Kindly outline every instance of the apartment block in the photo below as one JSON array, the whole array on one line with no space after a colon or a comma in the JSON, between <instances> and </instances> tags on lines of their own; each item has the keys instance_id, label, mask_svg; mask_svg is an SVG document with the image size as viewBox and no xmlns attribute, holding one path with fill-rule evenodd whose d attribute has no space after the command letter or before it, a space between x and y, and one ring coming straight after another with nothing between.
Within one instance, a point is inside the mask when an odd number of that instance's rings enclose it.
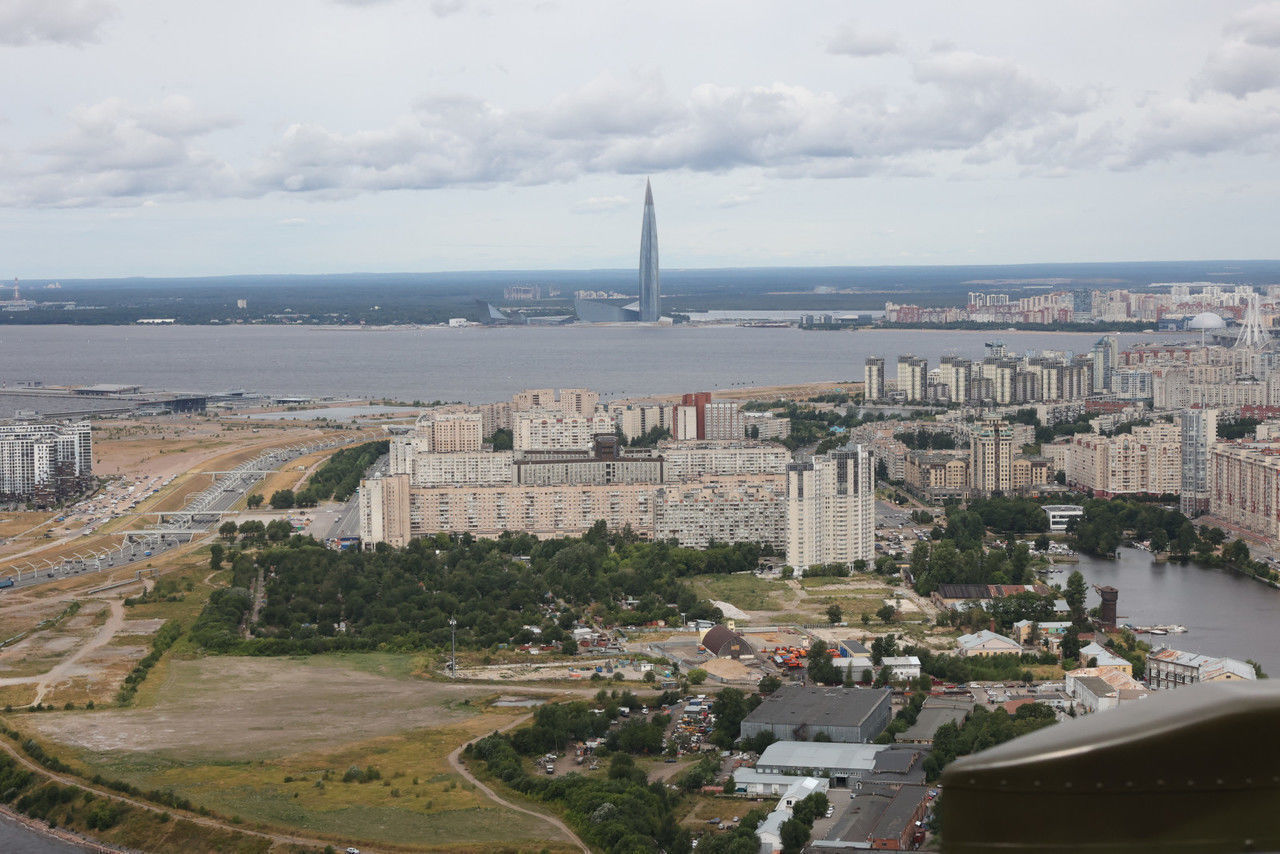
<instances>
[{"instance_id":1,"label":"apartment block","mask_svg":"<svg viewBox=\"0 0 1280 854\"><path fill-rule=\"evenodd\" d=\"M663 458L646 450L623 453L615 435L596 435L591 451L534 451L522 453L514 462L514 484L528 486L551 486L577 484L661 483L663 479Z\"/></svg>"},{"instance_id":2,"label":"apartment block","mask_svg":"<svg viewBox=\"0 0 1280 854\"><path fill-rule=\"evenodd\" d=\"M705 548L713 542L724 543L742 542L769 543L780 549L786 546L786 509L787 497L785 479L779 475L766 475L753 480L737 479L720 479L694 483L666 485L656 490L654 500L654 538L658 540L676 539L683 546Z\"/></svg>"},{"instance_id":3,"label":"apartment block","mask_svg":"<svg viewBox=\"0 0 1280 854\"><path fill-rule=\"evenodd\" d=\"M970 434L970 488L978 494L990 494L997 491L1008 492L1013 489L1013 462L1015 454L1015 442L1013 429L1006 421L990 418Z\"/></svg>"},{"instance_id":4,"label":"apartment block","mask_svg":"<svg viewBox=\"0 0 1280 854\"><path fill-rule=\"evenodd\" d=\"M1261 538L1273 545L1280 544L1280 441L1245 441L1241 442L1219 442L1210 448L1209 483L1209 513L1234 528L1242 530Z\"/></svg>"},{"instance_id":5,"label":"apartment block","mask_svg":"<svg viewBox=\"0 0 1280 854\"><path fill-rule=\"evenodd\" d=\"M677 441L659 443L658 450L664 461L664 478L666 482L680 482L712 477L770 474L782 475L791 461L791 452L784 447L767 443L744 440L737 442Z\"/></svg>"},{"instance_id":6,"label":"apartment block","mask_svg":"<svg viewBox=\"0 0 1280 854\"><path fill-rule=\"evenodd\" d=\"M596 413L585 415L548 410L532 410L513 413L513 448L518 452L548 450L591 450L595 435L613 434L615 429L611 418L605 413Z\"/></svg>"},{"instance_id":7,"label":"apartment block","mask_svg":"<svg viewBox=\"0 0 1280 854\"><path fill-rule=\"evenodd\" d=\"M874 561L874 466L871 452L859 444L848 450L835 451L815 458L810 462L790 464L787 468L787 563L800 571L812 565L834 563L852 565L856 560Z\"/></svg>"},{"instance_id":8,"label":"apartment block","mask_svg":"<svg viewBox=\"0 0 1280 854\"><path fill-rule=\"evenodd\" d=\"M1092 491L1098 497L1132 494L1172 494L1180 491L1182 480L1181 428L1178 424L1163 423L1134 427L1132 433L1108 437L1092 434L1074 436L1067 458L1067 482L1073 487Z\"/></svg>"},{"instance_id":9,"label":"apartment block","mask_svg":"<svg viewBox=\"0 0 1280 854\"><path fill-rule=\"evenodd\" d=\"M384 543L396 548L404 547L412 537L419 534L411 530L410 513L410 494L411 488L408 475L400 474L362 480L358 493L359 504L360 536L363 543L369 545Z\"/></svg>"},{"instance_id":10,"label":"apartment block","mask_svg":"<svg viewBox=\"0 0 1280 854\"><path fill-rule=\"evenodd\" d=\"M88 420L74 423L21 424L0 426L0 500L35 500L42 504L71 494L84 486L92 474L92 433Z\"/></svg>"},{"instance_id":11,"label":"apartment block","mask_svg":"<svg viewBox=\"0 0 1280 854\"><path fill-rule=\"evenodd\" d=\"M524 390L512 396L511 409L513 413L541 410L584 416L588 416L594 414L599 404L599 393L586 389L559 389L558 397L555 389L536 389Z\"/></svg>"},{"instance_id":12,"label":"apartment block","mask_svg":"<svg viewBox=\"0 0 1280 854\"><path fill-rule=\"evenodd\" d=\"M742 415L746 436L752 439L766 440L771 439L783 439L790 435L790 419L771 412L764 412L742 411Z\"/></svg>"}]
</instances>

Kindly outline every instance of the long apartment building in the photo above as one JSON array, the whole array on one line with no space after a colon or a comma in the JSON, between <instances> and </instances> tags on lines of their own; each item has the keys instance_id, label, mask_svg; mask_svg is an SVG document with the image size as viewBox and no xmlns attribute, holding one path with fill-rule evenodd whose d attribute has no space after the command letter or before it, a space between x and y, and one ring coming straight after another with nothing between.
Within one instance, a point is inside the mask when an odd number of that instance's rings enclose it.
<instances>
[{"instance_id":1,"label":"long apartment building","mask_svg":"<svg viewBox=\"0 0 1280 854\"><path fill-rule=\"evenodd\" d=\"M1208 512L1231 527L1258 537L1273 545L1280 544L1280 440L1220 442L1210 448Z\"/></svg>"},{"instance_id":2,"label":"long apartment building","mask_svg":"<svg viewBox=\"0 0 1280 854\"><path fill-rule=\"evenodd\" d=\"M1159 495L1179 493L1182 482L1182 459L1181 430L1180 425L1162 422L1133 428L1132 433L1108 437L1094 434L1077 435L1072 441L1067 456L1067 481L1070 486L1091 491L1099 497L1133 494L1150 494Z\"/></svg>"},{"instance_id":3,"label":"long apartment building","mask_svg":"<svg viewBox=\"0 0 1280 854\"><path fill-rule=\"evenodd\" d=\"M739 542L769 543L779 548L785 547L787 537L786 524L787 491L783 476L771 476L749 481L733 478L665 485L655 491L653 537L658 540L674 539L687 547L704 548L714 542L724 543Z\"/></svg>"},{"instance_id":4,"label":"long apartment building","mask_svg":"<svg viewBox=\"0 0 1280 854\"><path fill-rule=\"evenodd\" d=\"M858 444L849 450L834 451L805 463L792 463L787 470L787 563L800 571L813 565L837 563L851 566L857 560L874 561L874 461L868 449Z\"/></svg>"},{"instance_id":5,"label":"long apartment building","mask_svg":"<svg viewBox=\"0 0 1280 854\"><path fill-rule=\"evenodd\" d=\"M664 477L667 482L678 482L707 477L719 477L741 475L782 475L791 461L791 452L784 447L768 443L744 440L736 442L690 441L676 441L659 443L658 450L664 461Z\"/></svg>"},{"instance_id":6,"label":"long apartment building","mask_svg":"<svg viewBox=\"0 0 1280 854\"><path fill-rule=\"evenodd\" d=\"M516 451L435 451L434 421L422 420L415 432L427 433L429 438L399 437L394 443L389 477L361 483L361 537L369 546L381 541L403 543L409 538L440 531L490 535L520 529L544 536L582 533L601 518L614 528L628 525L646 537L658 532L686 544L704 544L710 540L770 542L781 547L785 540L784 475L791 453L781 446L746 440L665 442L656 449L624 449L611 430L584 434L603 414L585 418L536 410L516 415ZM526 422L543 432L519 429Z\"/></svg>"},{"instance_id":7,"label":"long apartment building","mask_svg":"<svg viewBox=\"0 0 1280 854\"><path fill-rule=\"evenodd\" d=\"M92 474L92 447L91 428L88 420L74 423L21 424L0 426L0 500L55 500L80 488Z\"/></svg>"}]
</instances>

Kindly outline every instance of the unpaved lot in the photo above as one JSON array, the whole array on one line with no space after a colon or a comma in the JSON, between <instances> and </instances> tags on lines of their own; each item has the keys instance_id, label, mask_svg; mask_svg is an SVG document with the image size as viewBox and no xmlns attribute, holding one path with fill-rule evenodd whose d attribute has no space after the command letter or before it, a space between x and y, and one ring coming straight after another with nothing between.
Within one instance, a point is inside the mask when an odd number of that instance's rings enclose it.
<instances>
[{"instance_id":1,"label":"unpaved lot","mask_svg":"<svg viewBox=\"0 0 1280 854\"><path fill-rule=\"evenodd\" d=\"M181 758L242 759L269 757L425 727L436 727L463 720L476 712L463 701L495 695L495 687L439 683L413 678L397 678L356 670L339 658L291 659L258 659L235 657L207 657L172 661L166 669L160 697L154 707L104 711L87 714L44 714L30 720L46 737L91 751L157 752Z\"/></svg>"}]
</instances>

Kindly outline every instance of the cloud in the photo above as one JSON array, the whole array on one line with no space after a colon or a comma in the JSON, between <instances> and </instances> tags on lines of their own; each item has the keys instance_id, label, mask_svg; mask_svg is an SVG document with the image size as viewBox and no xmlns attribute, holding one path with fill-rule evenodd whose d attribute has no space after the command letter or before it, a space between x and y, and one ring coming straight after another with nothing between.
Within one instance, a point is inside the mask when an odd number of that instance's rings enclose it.
<instances>
[{"instance_id":1,"label":"cloud","mask_svg":"<svg viewBox=\"0 0 1280 854\"><path fill-rule=\"evenodd\" d=\"M231 167L197 146L198 138L235 123L231 117L201 113L188 98L173 96L154 103L136 106L118 97L75 109L71 115L72 129L58 137L32 147L20 168L8 173L0 199L5 204L23 206L76 206L141 202L158 195L223 196L239 192L238 181Z\"/></svg>"},{"instance_id":2,"label":"cloud","mask_svg":"<svg viewBox=\"0 0 1280 854\"><path fill-rule=\"evenodd\" d=\"M592 197L582 200L573 205L571 209L573 213L596 213L607 212L620 209L634 203L634 199L619 195Z\"/></svg>"},{"instance_id":3,"label":"cloud","mask_svg":"<svg viewBox=\"0 0 1280 854\"><path fill-rule=\"evenodd\" d=\"M1265 48L1246 42L1234 42L1224 46L1211 55L1198 82L1204 88L1228 93L1238 98L1257 92L1280 87L1280 50Z\"/></svg>"},{"instance_id":4,"label":"cloud","mask_svg":"<svg viewBox=\"0 0 1280 854\"><path fill-rule=\"evenodd\" d=\"M100 28L116 14L115 6L103 0L4 0L0 5L0 44L19 46L46 43L78 46L98 41Z\"/></svg>"},{"instance_id":5,"label":"cloud","mask_svg":"<svg viewBox=\"0 0 1280 854\"><path fill-rule=\"evenodd\" d=\"M867 57L901 53L902 49L898 36L888 33L870 32L859 29L854 23L845 23L826 45L828 53L858 57Z\"/></svg>"},{"instance_id":6,"label":"cloud","mask_svg":"<svg viewBox=\"0 0 1280 854\"><path fill-rule=\"evenodd\" d=\"M1280 48L1280 3L1273 2L1254 6L1235 16L1226 26L1225 32L1247 43L1264 47Z\"/></svg>"},{"instance_id":7,"label":"cloud","mask_svg":"<svg viewBox=\"0 0 1280 854\"><path fill-rule=\"evenodd\" d=\"M432 13L437 17L446 17L463 11L468 5L468 0L430 0L428 5ZM337 4L356 7L370 7L398 2L398 0L334 0Z\"/></svg>"}]
</instances>

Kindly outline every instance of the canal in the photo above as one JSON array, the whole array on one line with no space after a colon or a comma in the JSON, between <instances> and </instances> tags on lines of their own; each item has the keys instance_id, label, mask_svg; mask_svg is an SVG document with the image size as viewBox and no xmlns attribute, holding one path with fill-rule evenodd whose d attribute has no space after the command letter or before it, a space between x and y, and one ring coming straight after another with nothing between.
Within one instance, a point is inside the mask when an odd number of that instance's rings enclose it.
<instances>
[{"instance_id":1,"label":"canal","mask_svg":"<svg viewBox=\"0 0 1280 854\"><path fill-rule=\"evenodd\" d=\"M1119 560L1110 561L1081 554L1078 566L1060 565L1066 571L1052 575L1053 582L1064 584L1072 568L1078 569L1090 586L1088 607L1098 606L1100 599L1091 586L1114 586L1119 590L1118 609L1119 621L1136 625L1179 624L1187 626L1188 632L1163 636L1139 635L1154 647L1164 644L1177 649L1210 655L1256 660L1268 674L1280 678L1280 591L1228 570L1203 568L1194 564L1158 563L1148 551L1122 547Z\"/></svg>"}]
</instances>

